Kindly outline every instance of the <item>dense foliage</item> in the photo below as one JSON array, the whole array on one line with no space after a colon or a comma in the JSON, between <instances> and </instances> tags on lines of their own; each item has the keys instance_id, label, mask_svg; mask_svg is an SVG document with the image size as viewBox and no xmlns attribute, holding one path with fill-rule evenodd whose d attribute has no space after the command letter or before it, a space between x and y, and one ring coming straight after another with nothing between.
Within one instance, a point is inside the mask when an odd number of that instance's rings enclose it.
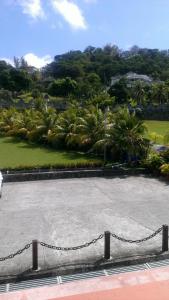
<instances>
[{"instance_id":1,"label":"dense foliage","mask_svg":"<svg viewBox=\"0 0 169 300\"><path fill-rule=\"evenodd\" d=\"M161 174L167 176L169 175L169 149L167 150L166 150L158 152L154 151L150 151L146 159L142 160L141 162L141 166L145 168L151 173L156 174L154 175L159 175Z\"/></svg>"},{"instance_id":2,"label":"dense foliage","mask_svg":"<svg viewBox=\"0 0 169 300\"><path fill-rule=\"evenodd\" d=\"M162 174L165 175L169 176L169 164L163 164L160 168Z\"/></svg>"},{"instance_id":3,"label":"dense foliage","mask_svg":"<svg viewBox=\"0 0 169 300\"><path fill-rule=\"evenodd\" d=\"M0 116L0 134L3 136L11 136L20 138L28 141L31 143L37 143L49 146L55 149L59 149L78 150L89 153L94 153L95 155L103 157L106 147L106 159L109 158L115 161L131 161L140 159L146 157L149 147L149 142L145 137L145 126L142 121L138 120L133 112L131 114L127 108L121 109L115 113L108 111L106 113L97 106L86 106L85 109L80 108L73 104L70 108L61 113L57 113L53 108L38 110L33 109L20 111L15 109L2 110Z\"/></svg>"},{"instance_id":4,"label":"dense foliage","mask_svg":"<svg viewBox=\"0 0 169 300\"><path fill-rule=\"evenodd\" d=\"M53 62L49 64L41 70L28 66L23 58L20 59L14 58L14 66L9 65L4 61L0 61L0 104L4 106L7 102L11 103L12 99L16 102L20 99L25 100L36 99L49 93L50 100L54 97L61 97L68 100L71 98L76 100L81 103L90 100L104 92L107 91L107 97L111 97L112 101L110 105L127 103L133 106L138 105L147 105L152 103L159 104L169 103L169 54L168 50L162 51L155 49L140 48L136 46L127 51L122 51L116 46L107 45L103 48L97 48L89 46L83 51L70 51L61 55L56 55ZM149 84L139 79L131 85L127 83L125 76L128 72L134 72L138 74L144 74L151 77L153 83ZM119 81L111 86L111 81L113 76L121 76Z\"/></svg>"}]
</instances>

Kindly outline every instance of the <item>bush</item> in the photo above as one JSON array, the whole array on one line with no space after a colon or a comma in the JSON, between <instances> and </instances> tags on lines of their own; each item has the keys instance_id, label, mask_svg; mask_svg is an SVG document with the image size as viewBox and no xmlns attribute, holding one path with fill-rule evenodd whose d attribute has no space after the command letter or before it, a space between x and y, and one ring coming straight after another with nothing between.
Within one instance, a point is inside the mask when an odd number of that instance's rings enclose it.
<instances>
[{"instance_id":1,"label":"bush","mask_svg":"<svg viewBox=\"0 0 169 300\"><path fill-rule=\"evenodd\" d=\"M3 171L36 171L51 170L68 169L72 169L91 168L99 168L103 166L103 162L100 160L94 160L96 161L73 162L69 162L52 164L34 165L21 165L16 167L2 168L0 169Z\"/></svg>"},{"instance_id":2,"label":"bush","mask_svg":"<svg viewBox=\"0 0 169 300\"><path fill-rule=\"evenodd\" d=\"M169 149L165 151L164 151L160 154L162 158L163 158L166 163L169 163Z\"/></svg>"},{"instance_id":3,"label":"bush","mask_svg":"<svg viewBox=\"0 0 169 300\"><path fill-rule=\"evenodd\" d=\"M22 128L18 130L16 136L17 137L22 139L26 139L27 133L27 129L26 128Z\"/></svg>"},{"instance_id":4,"label":"bush","mask_svg":"<svg viewBox=\"0 0 169 300\"><path fill-rule=\"evenodd\" d=\"M169 164L163 164L160 168L162 174L165 175L169 175Z\"/></svg>"},{"instance_id":5,"label":"bush","mask_svg":"<svg viewBox=\"0 0 169 300\"><path fill-rule=\"evenodd\" d=\"M155 173L160 171L160 167L165 163L164 159L158 154L154 153L152 154L150 154L148 158L142 162L142 166L146 168L151 172Z\"/></svg>"}]
</instances>

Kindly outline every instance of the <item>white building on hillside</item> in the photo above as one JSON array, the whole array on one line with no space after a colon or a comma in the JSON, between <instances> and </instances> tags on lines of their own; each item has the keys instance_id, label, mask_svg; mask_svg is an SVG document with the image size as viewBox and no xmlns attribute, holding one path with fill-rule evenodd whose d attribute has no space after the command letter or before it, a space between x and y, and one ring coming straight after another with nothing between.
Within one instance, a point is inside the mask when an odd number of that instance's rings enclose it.
<instances>
[{"instance_id":1,"label":"white building on hillside","mask_svg":"<svg viewBox=\"0 0 169 300\"><path fill-rule=\"evenodd\" d=\"M133 82L140 81L145 82L143 83L149 84L153 83L153 79L147 75L134 73L135 72L128 72L127 74L123 75L115 76L111 78L111 86L120 81L120 79L125 78L129 85L132 85Z\"/></svg>"}]
</instances>

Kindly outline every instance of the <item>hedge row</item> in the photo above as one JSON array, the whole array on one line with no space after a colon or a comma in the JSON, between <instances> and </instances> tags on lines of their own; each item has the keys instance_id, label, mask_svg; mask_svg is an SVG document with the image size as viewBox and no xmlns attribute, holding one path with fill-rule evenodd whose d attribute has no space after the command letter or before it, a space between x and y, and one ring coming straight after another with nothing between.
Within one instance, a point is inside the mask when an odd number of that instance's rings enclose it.
<instances>
[{"instance_id":1,"label":"hedge row","mask_svg":"<svg viewBox=\"0 0 169 300\"><path fill-rule=\"evenodd\" d=\"M98 168L103 166L103 161L99 160L95 160L97 161L80 162L76 162L62 163L51 164L37 165L21 165L16 167L2 168L1 170L4 172L18 171L25 172L23 171L29 172L30 170L30 172L34 171L35 172L48 171L52 171L62 169L66 170L67 169L71 169L90 168Z\"/></svg>"}]
</instances>

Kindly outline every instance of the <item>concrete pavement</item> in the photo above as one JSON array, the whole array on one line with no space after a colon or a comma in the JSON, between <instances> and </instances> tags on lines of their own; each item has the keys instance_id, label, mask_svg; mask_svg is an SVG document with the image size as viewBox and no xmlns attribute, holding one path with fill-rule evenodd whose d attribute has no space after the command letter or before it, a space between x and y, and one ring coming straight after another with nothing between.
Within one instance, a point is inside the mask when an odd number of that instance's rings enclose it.
<instances>
[{"instance_id":1,"label":"concrete pavement","mask_svg":"<svg viewBox=\"0 0 169 300\"><path fill-rule=\"evenodd\" d=\"M3 187L3 194L1 199L0 212L0 257L10 254L21 248L28 243L35 239L54 245L68 247L82 244L91 240L106 230L108 230L126 238L133 239L142 238L149 235L160 226L163 224L169 224L169 185L157 179L142 176L134 177L105 178L96 178L66 179L43 181L14 183L5 183ZM40 247L39 252L39 262L42 269L82 264L95 263L103 257L104 245L104 240L102 239L95 244L81 250L65 252L56 251ZM112 239L111 244L111 255L114 260L127 257L159 252L161 249L161 236L159 235L155 238L142 244L128 244ZM22 254L12 259L0 263L0 275L15 274L26 272L31 266L31 250L29 249Z\"/></svg>"}]
</instances>

